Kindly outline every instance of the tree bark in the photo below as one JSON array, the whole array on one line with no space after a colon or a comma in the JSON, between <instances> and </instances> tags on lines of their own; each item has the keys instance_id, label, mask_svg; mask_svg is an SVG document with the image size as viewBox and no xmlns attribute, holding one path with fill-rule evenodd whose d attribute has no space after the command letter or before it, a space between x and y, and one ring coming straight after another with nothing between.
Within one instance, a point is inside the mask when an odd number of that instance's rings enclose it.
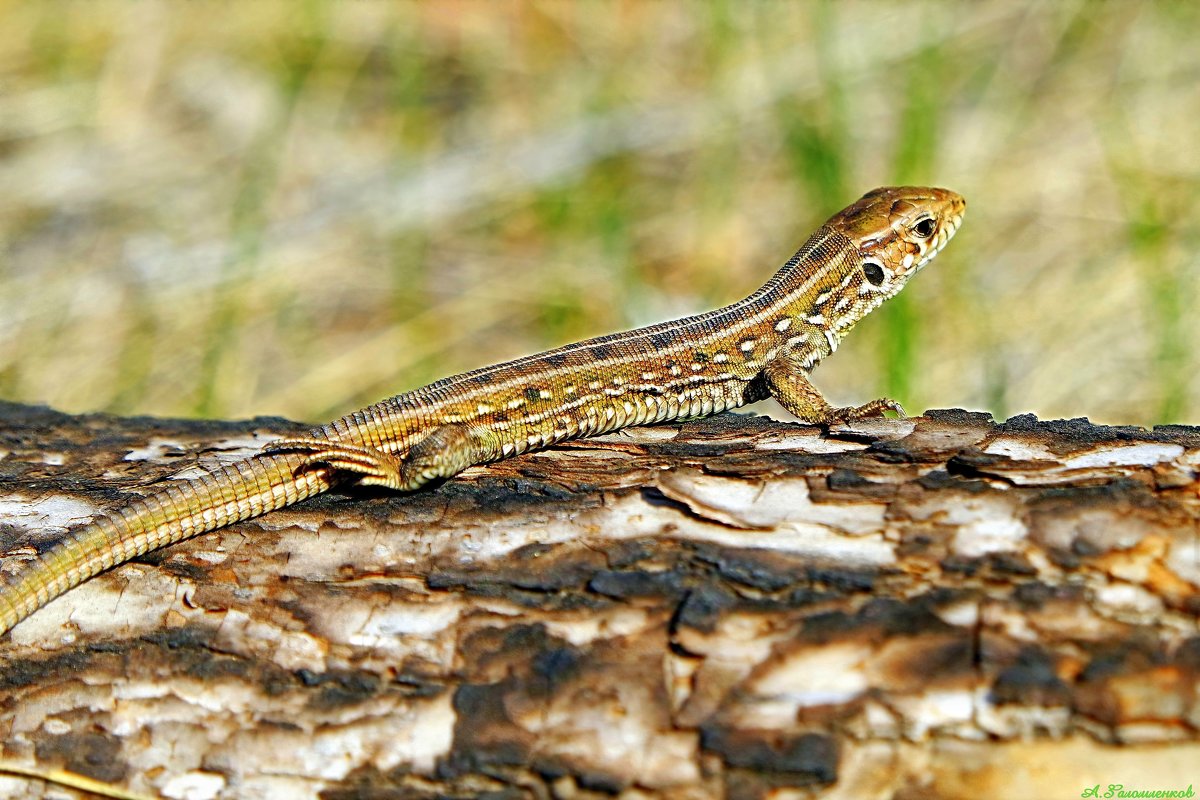
<instances>
[{"instance_id":1,"label":"tree bark","mask_svg":"<svg viewBox=\"0 0 1200 800\"><path fill-rule=\"evenodd\" d=\"M0 641L0 741L9 759L78 772L144 793L174 798L633 797L1007 798L1078 797L1095 785L1182 791L1200 775L1200 428L1167 425L1150 431L1020 416L997 425L986 415L953 410L913 419L864 421L828 430L738 414L641 429L565 445L470 471L434 489L406 495L350 489L192 539L113 569L49 604ZM4 572L20 570L20 549L61 536L65 527L173 476L251 453L267 438L305 429L279 419L209 422L65 415L39 408L0 404L0 550ZM0 779L0 798L63 797L65 790L12 776Z\"/></svg>"}]
</instances>

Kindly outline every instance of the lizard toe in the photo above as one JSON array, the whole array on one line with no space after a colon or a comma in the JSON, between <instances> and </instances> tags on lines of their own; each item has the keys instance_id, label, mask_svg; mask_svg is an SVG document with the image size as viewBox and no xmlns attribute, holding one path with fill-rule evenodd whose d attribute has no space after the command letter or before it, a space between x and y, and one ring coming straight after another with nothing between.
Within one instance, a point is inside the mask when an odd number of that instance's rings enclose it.
<instances>
[{"instance_id":1,"label":"lizard toe","mask_svg":"<svg viewBox=\"0 0 1200 800\"><path fill-rule=\"evenodd\" d=\"M319 440L298 439L273 441L265 448L270 452L303 452L307 453L301 464L301 469L317 466L324 466L332 469L357 475L359 484L399 488L402 484L399 461L390 455L375 449Z\"/></svg>"},{"instance_id":2,"label":"lizard toe","mask_svg":"<svg viewBox=\"0 0 1200 800\"><path fill-rule=\"evenodd\" d=\"M262 451L270 453L287 452L314 452L323 451L335 446L331 441L326 440L299 438L285 438L268 442L261 447Z\"/></svg>"}]
</instances>

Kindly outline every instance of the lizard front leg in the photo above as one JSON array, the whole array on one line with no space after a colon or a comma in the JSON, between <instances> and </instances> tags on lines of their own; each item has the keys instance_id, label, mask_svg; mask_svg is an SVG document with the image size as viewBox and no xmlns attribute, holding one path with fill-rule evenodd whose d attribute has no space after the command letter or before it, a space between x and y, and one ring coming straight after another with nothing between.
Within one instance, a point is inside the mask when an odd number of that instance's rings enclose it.
<instances>
[{"instance_id":1,"label":"lizard front leg","mask_svg":"<svg viewBox=\"0 0 1200 800\"><path fill-rule=\"evenodd\" d=\"M863 405L852 407L833 407L809 379L806 372L800 365L799 356L791 350L770 361L764 369L764 376L771 395L789 412L805 422L825 425L857 419L879 416L890 410L904 418L905 413L901 405L896 401L886 398L877 399Z\"/></svg>"},{"instance_id":2,"label":"lizard front leg","mask_svg":"<svg viewBox=\"0 0 1200 800\"><path fill-rule=\"evenodd\" d=\"M269 443L263 449L269 452L307 452L301 468L322 465L357 475L360 485L380 486L399 491L413 491L432 481L452 477L472 465L492 458L494 435L487 431L454 424L446 424L435 428L426 436L416 443L401 457L379 449L332 440L310 438L284 439Z\"/></svg>"}]
</instances>

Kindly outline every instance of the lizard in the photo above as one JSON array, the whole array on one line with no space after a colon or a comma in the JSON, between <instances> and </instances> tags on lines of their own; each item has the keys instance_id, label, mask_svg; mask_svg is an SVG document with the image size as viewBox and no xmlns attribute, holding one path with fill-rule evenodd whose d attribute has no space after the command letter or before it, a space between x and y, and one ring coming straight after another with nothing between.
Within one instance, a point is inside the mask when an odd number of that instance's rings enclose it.
<instances>
[{"instance_id":1,"label":"lizard","mask_svg":"<svg viewBox=\"0 0 1200 800\"><path fill-rule=\"evenodd\" d=\"M188 479L178 479L68 530L62 538L30 554L17 572L0 581L0 636L54 598L103 571L152 550L287 506L348 482L407 492L453 477L463 470L571 439L612 432L625 427L712 415L772 396L800 421L823 425L905 411L898 402L885 397L851 407L833 407L807 377L857 322L898 292L945 246L960 226L966 201L954 191L925 187L883 187L870 192L826 221L767 282L744 299L710 312L585 341L450 377L390 398L313 429L305 437L275 439L256 454Z\"/></svg>"}]
</instances>

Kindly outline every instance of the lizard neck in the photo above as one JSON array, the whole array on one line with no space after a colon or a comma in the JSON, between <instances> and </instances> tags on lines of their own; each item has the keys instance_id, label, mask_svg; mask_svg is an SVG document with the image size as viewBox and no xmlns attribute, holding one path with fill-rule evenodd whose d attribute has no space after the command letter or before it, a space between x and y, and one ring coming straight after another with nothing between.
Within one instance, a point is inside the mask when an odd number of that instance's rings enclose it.
<instances>
[{"instance_id":1,"label":"lizard neck","mask_svg":"<svg viewBox=\"0 0 1200 800\"><path fill-rule=\"evenodd\" d=\"M821 226L767 282L747 298L733 306L741 314L762 319L765 329L781 334L782 344L806 351L805 368L810 369L833 352L856 320L839 314L858 292L862 279L859 269L861 260L855 247L847 237L828 226Z\"/></svg>"},{"instance_id":2,"label":"lizard neck","mask_svg":"<svg viewBox=\"0 0 1200 800\"><path fill-rule=\"evenodd\" d=\"M739 305L753 306L757 310L774 310L781 314L810 315L820 312L827 303L835 303L840 297L857 291L858 283L854 280L859 264L858 254L851 241L842 234L826 226L821 226L771 278Z\"/></svg>"}]
</instances>

